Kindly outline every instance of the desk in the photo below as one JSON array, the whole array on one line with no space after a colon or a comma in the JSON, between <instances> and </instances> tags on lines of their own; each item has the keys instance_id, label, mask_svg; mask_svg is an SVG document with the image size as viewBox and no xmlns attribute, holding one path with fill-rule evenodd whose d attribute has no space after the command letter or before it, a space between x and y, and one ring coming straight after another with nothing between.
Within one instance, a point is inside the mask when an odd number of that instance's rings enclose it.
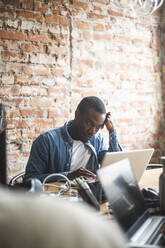
<instances>
[{"instance_id":1,"label":"desk","mask_svg":"<svg viewBox=\"0 0 165 248\"><path fill-rule=\"evenodd\" d=\"M141 189L144 188L152 188L156 190L157 191L159 191L159 177L162 172L162 168L157 168L155 169L151 169L145 170L143 175L139 182L139 185ZM76 201L80 200L80 197L78 200L78 194L76 189L74 188L71 189L71 190L63 195L62 198L68 198L69 201L69 198L72 198L72 200L74 199ZM55 187L49 186L45 186L45 189L46 191L57 192L57 189ZM101 212L106 212L106 204L103 204L99 207L101 207ZM55 183L59 185L60 185L64 183ZM53 184L52 182L50 185Z\"/></svg>"},{"instance_id":2,"label":"desk","mask_svg":"<svg viewBox=\"0 0 165 248\"><path fill-rule=\"evenodd\" d=\"M149 169L144 171L144 173L139 182L139 185L141 189L144 188L152 188L156 190L158 193L159 189L159 177L162 172L162 168L156 168L154 169Z\"/></svg>"}]
</instances>

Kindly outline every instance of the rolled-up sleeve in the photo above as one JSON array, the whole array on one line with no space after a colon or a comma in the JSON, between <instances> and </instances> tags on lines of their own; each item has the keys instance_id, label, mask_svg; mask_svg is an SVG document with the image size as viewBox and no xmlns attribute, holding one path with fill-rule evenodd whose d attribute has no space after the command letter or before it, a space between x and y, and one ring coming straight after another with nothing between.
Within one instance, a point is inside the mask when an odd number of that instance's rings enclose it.
<instances>
[{"instance_id":1,"label":"rolled-up sleeve","mask_svg":"<svg viewBox=\"0 0 165 248\"><path fill-rule=\"evenodd\" d=\"M118 140L116 131L115 131L111 133L109 133L109 149L107 149L111 152L122 151L122 147L120 145Z\"/></svg>"}]
</instances>

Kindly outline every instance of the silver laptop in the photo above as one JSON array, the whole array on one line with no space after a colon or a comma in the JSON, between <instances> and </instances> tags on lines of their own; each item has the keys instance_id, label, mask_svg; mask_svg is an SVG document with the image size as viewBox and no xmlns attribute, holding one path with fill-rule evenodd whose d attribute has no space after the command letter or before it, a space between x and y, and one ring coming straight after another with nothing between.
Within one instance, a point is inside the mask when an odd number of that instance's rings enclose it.
<instances>
[{"instance_id":1,"label":"silver laptop","mask_svg":"<svg viewBox=\"0 0 165 248\"><path fill-rule=\"evenodd\" d=\"M129 246L134 247L136 246L141 247L156 247L159 245L165 246L165 240L162 236L162 231L165 227L165 216L151 216L147 208L146 208L144 199L142 194L140 190L135 176L133 172L132 168L128 159L124 159L120 161L98 170L98 177L101 182L107 198L112 209L115 217L127 237Z\"/></svg>"},{"instance_id":2,"label":"silver laptop","mask_svg":"<svg viewBox=\"0 0 165 248\"><path fill-rule=\"evenodd\" d=\"M122 160L120 159L128 158L131 164L133 170L135 174L138 183L151 158L154 151L153 147L148 149L132 150L121 151L119 152L109 152L104 155L101 165L101 168L111 164L115 162Z\"/></svg>"}]
</instances>

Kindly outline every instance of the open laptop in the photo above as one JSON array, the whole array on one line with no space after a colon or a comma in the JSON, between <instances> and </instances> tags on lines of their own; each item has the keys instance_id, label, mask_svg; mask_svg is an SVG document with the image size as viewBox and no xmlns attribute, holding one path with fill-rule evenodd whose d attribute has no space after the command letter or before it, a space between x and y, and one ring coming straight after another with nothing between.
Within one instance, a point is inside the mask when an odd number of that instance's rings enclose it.
<instances>
[{"instance_id":1,"label":"open laptop","mask_svg":"<svg viewBox=\"0 0 165 248\"><path fill-rule=\"evenodd\" d=\"M151 158L154 151L153 147L148 149L132 150L121 151L119 152L109 152L105 154L101 163L101 167L104 167L113 163L122 160L120 159L128 158L131 164L133 170L135 174L138 183Z\"/></svg>"},{"instance_id":2,"label":"open laptop","mask_svg":"<svg viewBox=\"0 0 165 248\"><path fill-rule=\"evenodd\" d=\"M133 172L132 168L128 159L124 159L101 169L97 171L99 179L101 182L107 198L113 211L113 213L120 225L126 235L128 242L129 246L134 247L159 247L158 245L165 246L165 241L162 235L162 228L165 228L165 216L151 216L147 208L146 208L144 199L142 194L140 190L135 176Z\"/></svg>"}]
</instances>

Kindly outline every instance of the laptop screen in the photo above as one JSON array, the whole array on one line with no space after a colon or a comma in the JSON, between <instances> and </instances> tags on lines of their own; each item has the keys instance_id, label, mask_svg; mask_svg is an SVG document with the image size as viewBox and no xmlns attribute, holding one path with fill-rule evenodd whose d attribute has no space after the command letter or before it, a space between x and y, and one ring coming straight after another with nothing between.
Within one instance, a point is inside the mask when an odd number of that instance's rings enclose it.
<instances>
[{"instance_id":1,"label":"laptop screen","mask_svg":"<svg viewBox=\"0 0 165 248\"><path fill-rule=\"evenodd\" d=\"M127 232L129 228L133 225L140 216L143 215L146 209L144 199L140 190L137 183L136 178L131 167L128 159L127 158L98 170L98 176L101 182L107 198L113 211L114 215L125 232Z\"/></svg>"}]
</instances>

